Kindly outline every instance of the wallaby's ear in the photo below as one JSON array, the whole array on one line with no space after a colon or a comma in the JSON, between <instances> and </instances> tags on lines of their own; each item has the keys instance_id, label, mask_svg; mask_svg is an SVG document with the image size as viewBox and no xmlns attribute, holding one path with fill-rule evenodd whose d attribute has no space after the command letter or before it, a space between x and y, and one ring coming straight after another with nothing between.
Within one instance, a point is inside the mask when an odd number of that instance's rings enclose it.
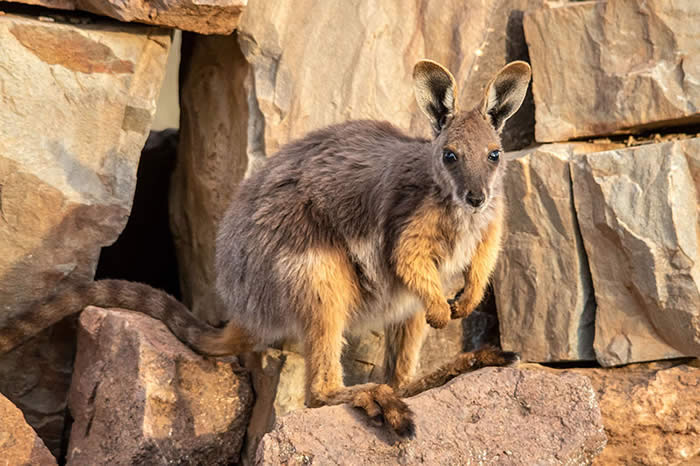
<instances>
[{"instance_id":1,"label":"wallaby's ear","mask_svg":"<svg viewBox=\"0 0 700 466\"><path fill-rule=\"evenodd\" d=\"M419 108L427 115L435 134L439 134L454 114L456 105L455 100L455 80L451 73L441 65L431 60L421 60L415 66L413 71L414 91Z\"/></svg>"},{"instance_id":2,"label":"wallaby's ear","mask_svg":"<svg viewBox=\"0 0 700 466\"><path fill-rule=\"evenodd\" d=\"M520 61L515 61L508 64L500 70L487 87L484 96L482 106L482 113L488 118L497 132L501 131L506 120L516 112L520 107L526 94L531 76L531 71L530 67L526 62Z\"/></svg>"}]
</instances>

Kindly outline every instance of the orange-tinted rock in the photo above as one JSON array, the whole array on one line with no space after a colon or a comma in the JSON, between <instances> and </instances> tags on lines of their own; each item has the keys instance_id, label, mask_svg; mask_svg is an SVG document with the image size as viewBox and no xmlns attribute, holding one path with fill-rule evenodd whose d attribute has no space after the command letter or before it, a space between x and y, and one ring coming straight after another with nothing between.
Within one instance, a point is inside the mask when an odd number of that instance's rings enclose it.
<instances>
[{"instance_id":1,"label":"orange-tinted rock","mask_svg":"<svg viewBox=\"0 0 700 466\"><path fill-rule=\"evenodd\" d=\"M594 465L626 464L649 465L697 464L700 459L700 366L697 360L689 364L670 362L631 365L619 368L601 369L573 369L569 371L588 377L596 392L608 441L606 448L594 461Z\"/></svg>"},{"instance_id":2,"label":"orange-tinted rock","mask_svg":"<svg viewBox=\"0 0 700 466\"><path fill-rule=\"evenodd\" d=\"M27 423L21 411L6 398L0 394L0 466L30 465L35 466L42 466L57 465L56 461L42 441Z\"/></svg>"},{"instance_id":3,"label":"orange-tinted rock","mask_svg":"<svg viewBox=\"0 0 700 466\"><path fill-rule=\"evenodd\" d=\"M237 26L241 14L247 4L247 0L163 0L156 2L150 2L142 0L128 0L124 1L110 0L105 1L95 0L19 0L19 3L44 6L49 8L67 10L81 10L116 19L123 22L135 22L196 32L200 34L231 34Z\"/></svg>"},{"instance_id":4,"label":"orange-tinted rock","mask_svg":"<svg viewBox=\"0 0 700 466\"><path fill-rule=\"evenodd\" d=\"M192 464L229 464L237 462L254 396L247 375L236 362L208 359L196 354L185 346L159 321L134 312L89 307L81 314L78 343L78 351L69 400L69 408L74 419L67 456L68 464L149 464L174 462Z\"/></svg>"}]
</instances>

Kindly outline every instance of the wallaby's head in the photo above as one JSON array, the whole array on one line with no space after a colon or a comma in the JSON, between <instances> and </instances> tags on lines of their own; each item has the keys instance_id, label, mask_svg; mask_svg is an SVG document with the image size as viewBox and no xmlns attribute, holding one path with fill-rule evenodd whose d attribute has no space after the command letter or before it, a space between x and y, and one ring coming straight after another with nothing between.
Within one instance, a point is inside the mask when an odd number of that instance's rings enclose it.
<instances>
[{"instance_id":1,"label":"wallaby's head","mask_svg":"<svg viewBox=\"0 0 700 466\"><path fill-rule=\"evenodd\" d=\"M428 60L422 60L415 65L413 73L415 95L419 106L429 119L435 136L432 145L432 163L434 175L441 186L468 209L479 210L486 207L493 193L493 188L503 174L502 150L499 135L506 120L518 110L525 96L530 79L531 73L529 65L521 61L511 62L499 71L487 86L482 101L476 108L466 111L460 110L457 105L455 80L451 73L438 63Z\"/></svg>"}]
</instances>

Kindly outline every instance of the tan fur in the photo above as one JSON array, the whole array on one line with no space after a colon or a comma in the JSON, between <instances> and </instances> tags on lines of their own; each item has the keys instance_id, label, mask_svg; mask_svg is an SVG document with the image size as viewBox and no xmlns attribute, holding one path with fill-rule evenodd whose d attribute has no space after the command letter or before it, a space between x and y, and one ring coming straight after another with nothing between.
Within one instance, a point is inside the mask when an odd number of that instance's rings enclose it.
<instances>
[{"instance_id":1,"label":"tan fur","mask_svg":"<svg viewBox=\"0 0 700 466\"><path fill-rule=\"evenodd\" d=\"M400 324L388 326L385 330L385 360L384 364L387 383L395 389L403 387L410 383L414 377L421 347L425 338L427 330L425 312L418 312Z\"/></svg>"},{"instance_id":2,"label":"tan fur","mask_svg":"<svg viewBox=\"0 0 700 466\"><path fill-rule=\"evenodd\" d=\"M440 276L437 265L444 258L446 251L443 245L444 239L440 231L440 211L430 204L424 204L419 210L400 236L395 257L397 274L403 281L408 289L420 297L426 309L426 322L436 328L443 328L450 321L450 307L443 293Z\"/></svg>"}]
</instances>

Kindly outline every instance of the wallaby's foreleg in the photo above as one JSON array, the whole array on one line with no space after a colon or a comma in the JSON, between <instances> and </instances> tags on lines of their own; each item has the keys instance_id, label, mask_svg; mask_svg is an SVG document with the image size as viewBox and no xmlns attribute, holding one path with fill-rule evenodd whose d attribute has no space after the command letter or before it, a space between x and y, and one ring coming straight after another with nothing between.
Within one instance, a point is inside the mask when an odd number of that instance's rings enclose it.
<instances>
[{"instance_id":1,"label":"wallaby's foreleg","mask_svg":"<svg viewBox=\"0 0 700 466\"><path fill-rule=\"evenodd\" d=\"M414 378L418 360L427 329L424 312L418 312L404 322L390 325L385 328L385 355L384 359L385 379L389 385L395 389L401 388L409 384Z\"/></svg>"},{"instance_id":2,"label":"wallaby's foreleg","mask_svg":"<svg viewBox=\"0 0 700 466\"><path fill-rule=\"evenodd\" d=\"M395 271L406 287L418 295L424 304L427 323L435 328L442 328L447 325L451 317L451 308L444 295L435 257L444 256L437 250L440 246L441 242L436 233L439 229L439 215L437 210L425 207L410 222L401 233L394 253Z\"/></svg>"},{"instance_id":3,"label":"wallaby's foreleg","mask_svg":"<svg viewBox=\"0 0 700 466\"><path fill-rule=\"evenodd\" d=\"M479 369L488 366L504 366L519 362L519 357L517 353L503 351L495 347L488 346L473 352L461 353L453 360L445 364L433 372L397 390L397 394L402 397L411 397L427 390L444 385L448 381L461 374Z\"/></svg>"},{"instance_id":4,"label":"wallaby's foreleg","mask_svg":"<svg viewBox=\"0 0 700 466\"><path fill-rule=\"evenodd\" d=\"M452 306L452 319L467 317L482 301L491 275L496 265L501 246L503 215L504 210L501 203L499 202L496 214L484 233L482 242L477 247L469 267L465 272L465 285L463 293Z\"/></svg>"}]
</instances>

